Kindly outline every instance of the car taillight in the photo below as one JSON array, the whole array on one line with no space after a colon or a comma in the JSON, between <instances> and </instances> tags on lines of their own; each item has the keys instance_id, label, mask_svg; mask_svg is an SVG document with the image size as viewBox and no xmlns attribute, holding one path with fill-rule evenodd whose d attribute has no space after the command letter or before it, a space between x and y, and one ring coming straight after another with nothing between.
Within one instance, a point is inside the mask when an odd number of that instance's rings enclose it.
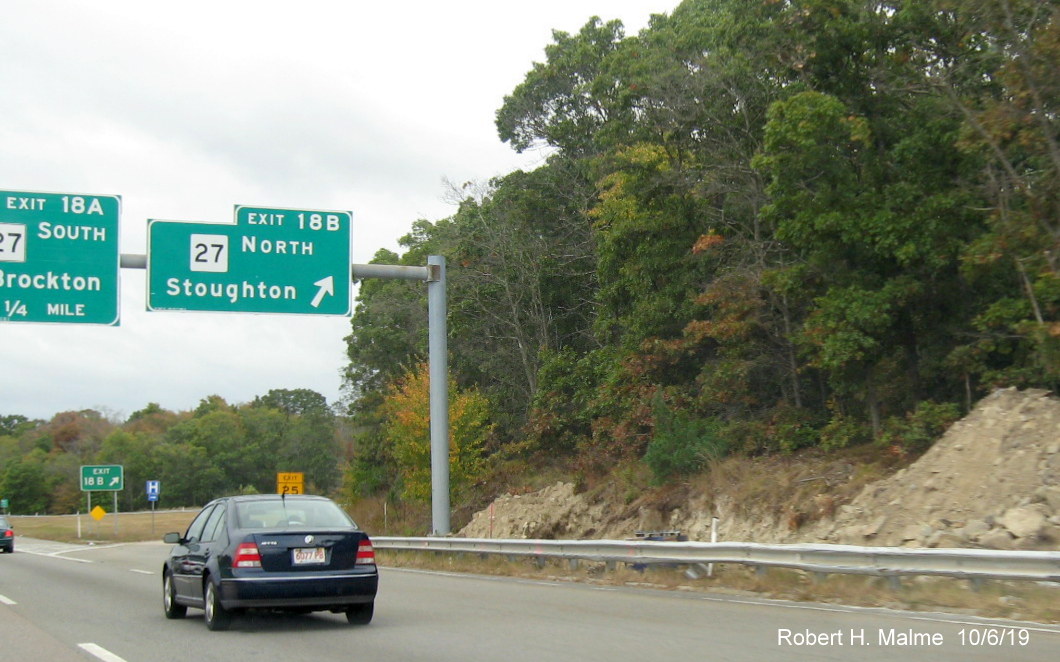
<instances>
[{"instance_id":1,"label":"car taillight","mask_svg":"<svg viewBox=\"0 0 1060 662\"><path fill-rule=\"evenodd\" d=\"M4 533L4 537L7 538L13 538L13 530L7 529Z\"/></svg>"},{"instance_id":2,"label":"car taillight","mask_svg":"<svg viewBox=\"0 0 1060 662\"><path fill-rule=\"evenodd\" d=\"M371 542L364 538L359 544L356 556L356 565L375 565L375 560L374 549Z\"/></svg>"},{"instance_id":3,"label":"car taillight","mask_svg":"<svg viewBox=\"0 0 1060 662\"><path fill-rule=\"evenodd\" d=\"M236 550L232 563L232 568L261 568L261 557L257 545L252 542L240 543Z\"/></svg>"}]
</instances>

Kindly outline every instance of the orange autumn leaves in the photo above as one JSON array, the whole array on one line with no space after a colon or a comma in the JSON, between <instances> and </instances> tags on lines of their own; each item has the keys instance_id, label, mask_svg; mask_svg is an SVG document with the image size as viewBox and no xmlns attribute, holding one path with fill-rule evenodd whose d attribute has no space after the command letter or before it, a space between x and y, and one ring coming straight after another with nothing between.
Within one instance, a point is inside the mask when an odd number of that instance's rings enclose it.
<instances>
[{"instance_id":1,"label":"orange autumn leaves","mask_svg":"<svg viewBox=\"0 0 1060 662\"><path fill-rule=\"evenodd\" d=\"M383 436L398 466L403 498L429 502L431 495L430 404L430 383L428 365L422 362L406 372L391 384L382 408L385 419ZM477 389L459 390L451 379L449 389L449 410L450 426L449 451L451 492L457 498L465 488L475 483L483 475L485 467L484 449L494 427L490 420L489 402Z\"/></svg>"}]
</instances>

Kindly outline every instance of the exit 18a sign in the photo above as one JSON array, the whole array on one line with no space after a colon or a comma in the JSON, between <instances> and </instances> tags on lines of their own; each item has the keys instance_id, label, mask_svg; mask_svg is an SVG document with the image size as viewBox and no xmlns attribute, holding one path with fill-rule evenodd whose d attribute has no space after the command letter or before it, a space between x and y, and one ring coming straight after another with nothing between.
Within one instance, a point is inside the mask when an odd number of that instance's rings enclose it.
<instances>
[{"instance_id":1,"label":"exit 18a sign","mask_svg":"<svg viewBox=\"0 0 1060 662\"><path fill-rule=\"evenodd\" d=\"M235 210L235 224L196 223L150 220L148 227L148 311L170 310L345 315L350 315L351 212L238 206Z\"/></svg>"},{"instance_id":2,"label":"exit 18a sign","mask_svg":"<svg viewBox=\"0 0 1060 662\"><path fill-rule=\"evenodd\" d=\"M120 197L111 195L24 192L0 190L0 322L39 322L117 325L119 321L119 231Z\"/></svg>"}]
</instances>

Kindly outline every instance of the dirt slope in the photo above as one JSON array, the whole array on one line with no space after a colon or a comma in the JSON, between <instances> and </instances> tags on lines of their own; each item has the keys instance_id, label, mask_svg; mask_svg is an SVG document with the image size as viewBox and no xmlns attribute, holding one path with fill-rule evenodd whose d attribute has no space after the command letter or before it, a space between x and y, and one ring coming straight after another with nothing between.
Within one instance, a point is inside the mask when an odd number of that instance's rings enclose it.
<instances>
[{"instance_id":1,"label":"dirt slope","mask_svg":"<svg viewBox=\"0 0 1060 662\"><path fill-rule=\"evenodd\" d=\"M804 526L791 518L790 512L778 507L739 508L735 496L716 486L700 492L685 490L677 502L639 506L620 500L576 494L572 483L559 483L528 495L503 495L474 517L458 536L488 538L630 538L638 531L679 530L693 540L710 540L711 518L718 516L719 539L764 542L827 542L863 545L1060 549L1060 401L1043 391L1004 389L985 397L968 416L957 423L918 461L890 476L866 486L855 498Z\"/></svg>"}]
</instances>

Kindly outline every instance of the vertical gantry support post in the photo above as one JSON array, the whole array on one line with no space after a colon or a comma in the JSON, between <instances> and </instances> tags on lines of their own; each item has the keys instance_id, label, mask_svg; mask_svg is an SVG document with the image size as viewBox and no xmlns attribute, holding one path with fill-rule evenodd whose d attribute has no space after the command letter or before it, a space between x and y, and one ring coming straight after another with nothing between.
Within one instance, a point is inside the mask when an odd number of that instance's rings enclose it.
<instances>
[{"instance_id":1,"label":"vertical gantry support post","mask_svg":"<svg viewBox=\"0 0 1060 662\"><path fill-rule=\"evenodd\" d=\"M448 388L447 311L446 280L446 264L444 256L428 256L428 291L430 402L430 426L432 489L432 526L434 536L450 535L449 411Z\"/></svg>"}]
</instances>

